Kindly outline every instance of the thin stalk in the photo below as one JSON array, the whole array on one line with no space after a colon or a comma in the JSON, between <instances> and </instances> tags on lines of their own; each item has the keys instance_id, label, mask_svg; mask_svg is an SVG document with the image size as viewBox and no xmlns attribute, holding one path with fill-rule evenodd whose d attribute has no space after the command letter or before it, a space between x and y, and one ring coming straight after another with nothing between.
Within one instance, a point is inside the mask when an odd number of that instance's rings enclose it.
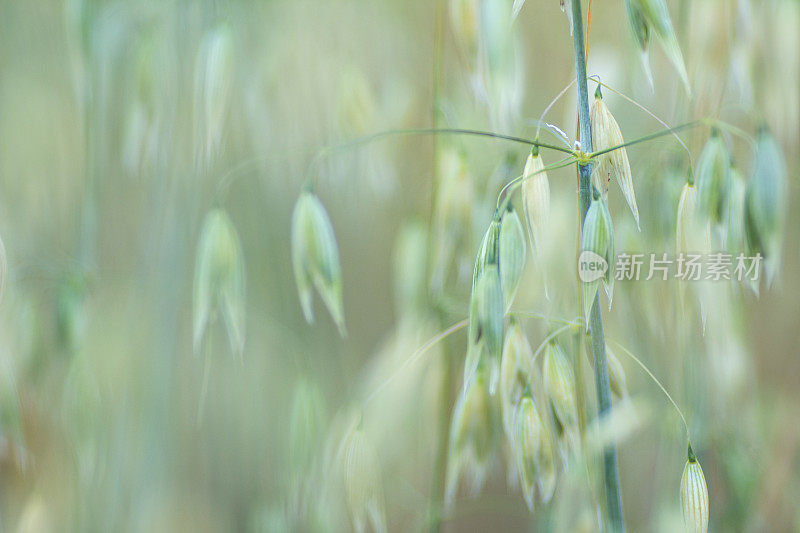
<instances>
[{"instance_id":1,"label":"thin stalk","mask_svg":"<svg viewBox=\"0 0 800 533\"><path fill-rule=\"evenodd\" d=\"M572 0L574 30L573 38L576 75L578 86L578 97L581 150L589 154L592 149L584 39L583 34L582 0ZM611 410L611 394L602 321L599 302L599 293L597 293L591 309L588 326L591 339L591 347L595 364L595 378L598 401L599 418L603 417ZM609 444L603 450L603 469L606 506L606 522L612 531L620 532L624 531L616 448L614 444ZM590 203L591 163L583 165L579 164L579 190L581 223L582 227Z\"/></svg>"},{"instance_id":2,"label":"thin stalk","mask_svg":"<svg viewBox=\"0 0 800 533\"><path fill-rule=\"evenodd\" d=\"M612 339L612 342L618 346L624 353L634 360L661 390L677 412L681 419L685 429L686 430L687 440L690 440L690 428L682 411L675 401L666 389L644 363L622 344Z\"/></svg>"},{"instance_id":3,"label":"thin stalk","mask_svg":"<svg viewBox=\"0 0 800 533\"><path fill-rule=\"evenodd\" d=\"M588 152L588 157L593 158L613 151L622 148L648 141L667 135L670 135L682 130L698 126L702 124L706 124L708 120L702 119L697 120L681 124L677 126L658 131L630 141L601 150L594 152Z\"/></svg>"}]
</instances>

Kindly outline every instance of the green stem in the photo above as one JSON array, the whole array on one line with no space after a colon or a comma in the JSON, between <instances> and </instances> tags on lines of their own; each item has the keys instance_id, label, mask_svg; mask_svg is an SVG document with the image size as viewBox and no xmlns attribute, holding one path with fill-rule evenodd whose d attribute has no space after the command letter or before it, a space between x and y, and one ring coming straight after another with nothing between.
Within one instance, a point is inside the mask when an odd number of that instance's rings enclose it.
<instances>
[{"instance_id":1,"label":"green stem","mask_svg":"<svg viewBox=\"0 0 800 533\"><path fill-rule=\"evenodd\" d=\"M581 150L586 153L590 153L592 149L587 81L581 0L573 0L572 4L574 28L573 34L574 52L578 90L579 121L580 125ZM591 340L591 347L595 363L595 378L598 401L599 418L606 416L611 408L611 394L602 321L599 302L599 293L596 293L589 317L589 329ZM606 522L611 530L617 532L624 531L616 448L614 444L609 444L603 450L603 467L606 508ZM582 226L590 203L591 164L579 165L579 191Z\"/></svg>"},{"instance_id":2,"label":"green stem","mask_svg":"<svg viewBox=\"0 0 800 533\"><path fill-rule=\"evenodd\" d=\"M595 152L589 152L588 155L590 158L594 158L600 155L611 152L615 150L651 140L667 135L673 134L677 132L703 124L707 122L705 119L701 119L681 124L674 127L658 131L630 141Z\"/></svg>"}]
</instances>

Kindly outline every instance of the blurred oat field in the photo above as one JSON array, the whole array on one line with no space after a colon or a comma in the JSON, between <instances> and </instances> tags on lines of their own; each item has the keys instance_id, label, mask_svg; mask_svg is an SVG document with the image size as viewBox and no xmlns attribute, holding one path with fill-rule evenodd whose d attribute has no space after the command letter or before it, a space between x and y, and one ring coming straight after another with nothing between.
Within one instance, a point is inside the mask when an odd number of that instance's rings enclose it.
<instances>
[{"instance_id":1,"label":"blurred oat field","mask_svg":"<svg viewBox=\"0 0 800 533\"><path fill-rule=\"evenodd\" d=\"M500 315L500 332L538 355L526 383L531 402L515 398L514 412L538 406L547 443L553 431L552 488L540 462L528 472L516 418L503 412L504 389L492 396L487 355L476 362L474 396L466 397L473 268L502 186L522 173L531 146L483 136L418 131L431 128L467 129L545 141L572 150L576 136L577 97L570 21L555 0L204 0L0 0L0 236L6 253L0 317L0 531L453 531L597 531L603 522L600 448L617 444L624 519L629 531L681 531L680 491L688 434L673 404L629 352L658 379L682 412L707 484L711 531L797 531L800 527L800 140L800 4L794 0L665 0L685 65L688 88L654 33L648 50L652 87L622 0L593 1L587 72L590 100L598 83L626 141L665 127L630 99L671 126L702 118L715 121L737 180L722 225L710 236L714 250L744 242L743 185L757 170L753 138L766 126L786 164L785 217L775 231L775 280L756 291L746 283L681 284L674 280L617 281L611 311L600 289L606 342L620 365L612 419L598 422L591 354L585 347L576 258L580 240L575 165L549 171L549 228L533 247L520 191L509 197L523 224L526 258L509 311ZM711 131L707 123L678 132L686 150L670 135L627 148L642 231L615 181L608 190L616 252L675 253L679 203L691 160L695 173ZM579 415L573 444L557 395L546 384L559 349L574 376ZM293 213L303 200L310 227L293 232ZM329 241L308 243L327 222L332 230ZM554 164L564 155L541 149L544 162ZM522 497L530 474L536 489Z\"/></svg>"}]
</instances>

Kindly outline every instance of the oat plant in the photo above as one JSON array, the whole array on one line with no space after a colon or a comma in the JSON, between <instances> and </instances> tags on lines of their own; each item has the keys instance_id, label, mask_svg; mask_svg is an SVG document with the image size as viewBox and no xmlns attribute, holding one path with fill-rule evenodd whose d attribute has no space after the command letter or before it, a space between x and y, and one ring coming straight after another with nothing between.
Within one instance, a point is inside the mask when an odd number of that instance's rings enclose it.
<instances>
[{"instance_id":1,"label":"oat plant","mask_svg":"<svg viewBox=\"0 0 800 533\"><path fill-rule=\"evenodd\" d=\"M452 313L453 301L447 297L447 282L469 287L465 319L452 325L415 351L367 396L361 409L365 409L395 378L440 343L444 350L439 396L437 449L427 526L435 532L453 512L460 486L472 497L480 493L498 458L507 464L509 486L520 488L528 508L534 515L572 487L589 495L570 519L592 529L621 532L625 530L615 433L635 421L624 366L605 341L600 286L604 287L611 311L615 274L615 220L608 203L610 182L618 184L637 232L642 232L636 180L626 148L665 136L673 136L688 154L688 169L676 207L675 248L679 254L711 250L712 242L731 242L768 258L767 283L772 280L780 257L785 171L778 147L764 128L759 132L752 179L733 188L728 147L721 130L749 139L749 135L719 120L701 119L671 127L638 103L586 72L590 25L584 26L583 1L562 2L571 26L576 77L555 100L576 83L578 126L574 148L562 128L543 122L551 103L538 122L534 140L492 131L442 127L442 34L446 9L437 1L436 20L433 128L382 132L322 150L310 168L316 173L322 160L394 136L422 135L434 137L434 180L429 297L440 322ZM507 128L514 120L519 79L513 66L518 49L513 26L525 3L452 1L449 12L454 33L467 52L478 57L468 67L493 125ZM604 264L606 269L578 282L577 317L566 320L548 312L525 313L514 308L526 264L534 264L546 300L559 291L549 278L547 260L553 254L550 173L570 165L576 165L579 226L578 261ZM292 250L296 281L305 318L312 322L312 286L316 288L341 334L345 335L341 275L335 233L321 200L306 188L295 205L292 226ZM480 195L469 175L468 159L454 139L476 137L514 145L524 145L529 152L521 175L515 175L511 164L500 164L497 200L479 209L475 207ZM386 528L378 451L368 453L369 473L364 473L350 436L340 445L348 452L344 472L352 527L362 531L368 519L376 531ZM657 37L689 95L691 80L664 0L625 0L626 11L651 84L648 49L651 34ZM690 442L686 469L678 486L686 528L706 532L709 520L708 488ZM619 95L659 122L665 129L629 141L603 98L603 88ZM680 416L688 442L691 428L676 401L644 362L621 344L617 347L655 383ZM691 152L677 133L711 127L711 135L695 166ZM460 385L452 386L458 367L453 364L451 335L464 328L466 337ZM422 286L425 269L403 260L400 287ZM522 321L541 320L547 333L535 351L529 344ZM587 398L582 347L586 346L593 368L596 403ZM480 212L486 213L487 224L473 256L469 230ZM704 331L710 301L697 289ZM564 144L539 140L543 126ZM597 82L593 103L589 98L589 81ZM360 421L356 442L367 441ZM521 210L514 206L516 193L520 193ZM564 158L545 163L556 152ZM679 287L682 302L688 289ZM587 411L596 404L597 416Z\"/></svg>"}]
</instances>

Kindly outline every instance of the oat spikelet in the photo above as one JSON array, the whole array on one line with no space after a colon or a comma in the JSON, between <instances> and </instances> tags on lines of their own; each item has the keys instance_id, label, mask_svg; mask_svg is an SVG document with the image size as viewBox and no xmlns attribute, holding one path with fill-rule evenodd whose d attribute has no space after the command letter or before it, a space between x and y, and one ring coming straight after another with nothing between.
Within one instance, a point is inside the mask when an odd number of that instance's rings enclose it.
<instances>
[{"instance_id":1,"label":"oat spikelet","mask_svg":"<svg viewBox=\"0 0 800 533\"><path fill-rule=\"evenodd\" d=\"M521 221L516 211L509 202L507 210L502 217L499 238L499 267L501 283L505 302L505 311L509 310L513 302L525 265L526 249L525 236Z\"/></svg>"},{"instance_id":2,"label":"oat spikelet","mask_svg":"<svg viewBox=\"0 0 800 533\"><path fill-rule=\"evenodd\" d=\"M595 279L583 279L581 284L584 312L587 321L602 277L609 300L609 309L612 303L614 278L612 272L614 251L613 230L610 214L604 200L597 198L593 199L586 215L582 232L581 243L581 253L580 260L588 259L594 261L604 260L607 267L605 273L599 273Z\"/></svg>"},{"instance_id":3,"label":"oat spikelet","mask_svg":"<svg viewBox=\"0 0 800 533\"><path fill-rule=\"evenodd\" d=\"M515 444L518 469L522 485L523 495L530 511L533 511L536 482L539 472L539 459L542 453L543 438L543 429L542 420L529 394L522 398L516 418L516 435Z\"/></svg>"},{"instance_id":4,"label":"oat spikelet","mask_svg":"<svg viewBox=\"0 0 800 533\"><path fill-rule=\"evenodd\" d=\"M556 342L550 342L545 350L544 371L544 383L545 389L559 423L563 429L563 436L569 452L576 452L578 444L578 417L575 392L575 377L571 366L562 348Z\"/></svg>"},{"instance_id":5,"label":"oat spikelet","mask_svg":"<svg viewBox=\"0 0 800 533\"><path fill-rule=\"evenodd\" d=\"M696 533L706 533L709 521L709 503L707 486L702 470L689 443L688 448L688 459L681 479L680 496L684 520L687 530Z\"/></svg>"},{"instance_id":6,"label":"oat spikelet","mask_svg":"<svg viewBox=\"0 0 800 533\"><path fill-rule=\"evenodd\" d=\"M541 253L543 246L543 240L550 217L550 189L548 176L544 170L544 163L535 146L526 162L523 172L524 180L522 187L522 195L525 215L531 236L533 254Z\"/></svg>"},{"instance_id":7,"label":"oat spikelet","mask_svg":"<svg viewBox=\"0 0 800 533\"><path fill-rule=\"evenodd\" d=\"M776 274L780 261L787 196L787 170L783 155L777 142L763 127L757 138L757 145L752 176L747 183L745 201L745 223L747 240L751 255L761 253L765 259L766 284L770 286Z\"/></svg>"},{"instance_id":8,"label":"oat spikelet","mask_svg":"<svg viewBox=\"0 0 800 533\"><path fill-rule=\"evenodd\" d=\"M346 336L346 332L342 299L342 278L338 247L332 225L325 208L314 193L309 189L302 192L295 206L292 217L291 234L291 251L296 282L303 313L308 323L314 323L312 303L312 286L316 288L335 323L342 337Z\"/></svg>"},{"instance_id":9,"label":"oat spikelet","mask_svg":"<svg viewBox=\"0 0 800 533\"><path fill-rule=\"evenodd\" d=\"M608 184L612 178L616 180L632 212L638 228L640 229L639 215L633 185L631 171L626 149L622 147L599 156L593 174L597 173L597 178L601 183L602 187L597 187L605 193L608 189ZM595 101L590 112L592 136L595 151L605 150L624 143L620 128L610 111L603 101L599 84L595 94Z\"/></svg>"},{"instance_id":10,"label":"oat spikelet","mask_svg":"<svg viewBox=\"0 0 800 533\"><path fill-rule=\"evenodd\" d=\"M211 211L206 215L197 250L193 289L193 336L195 353L199 352L205 340L207 327L214 317L220 316L224 322L232 352L241 357L243 351L245 338L245 281L244 260L240 241L234 225L225 211L217 208Z\"/></svg>"}]
</instances>

